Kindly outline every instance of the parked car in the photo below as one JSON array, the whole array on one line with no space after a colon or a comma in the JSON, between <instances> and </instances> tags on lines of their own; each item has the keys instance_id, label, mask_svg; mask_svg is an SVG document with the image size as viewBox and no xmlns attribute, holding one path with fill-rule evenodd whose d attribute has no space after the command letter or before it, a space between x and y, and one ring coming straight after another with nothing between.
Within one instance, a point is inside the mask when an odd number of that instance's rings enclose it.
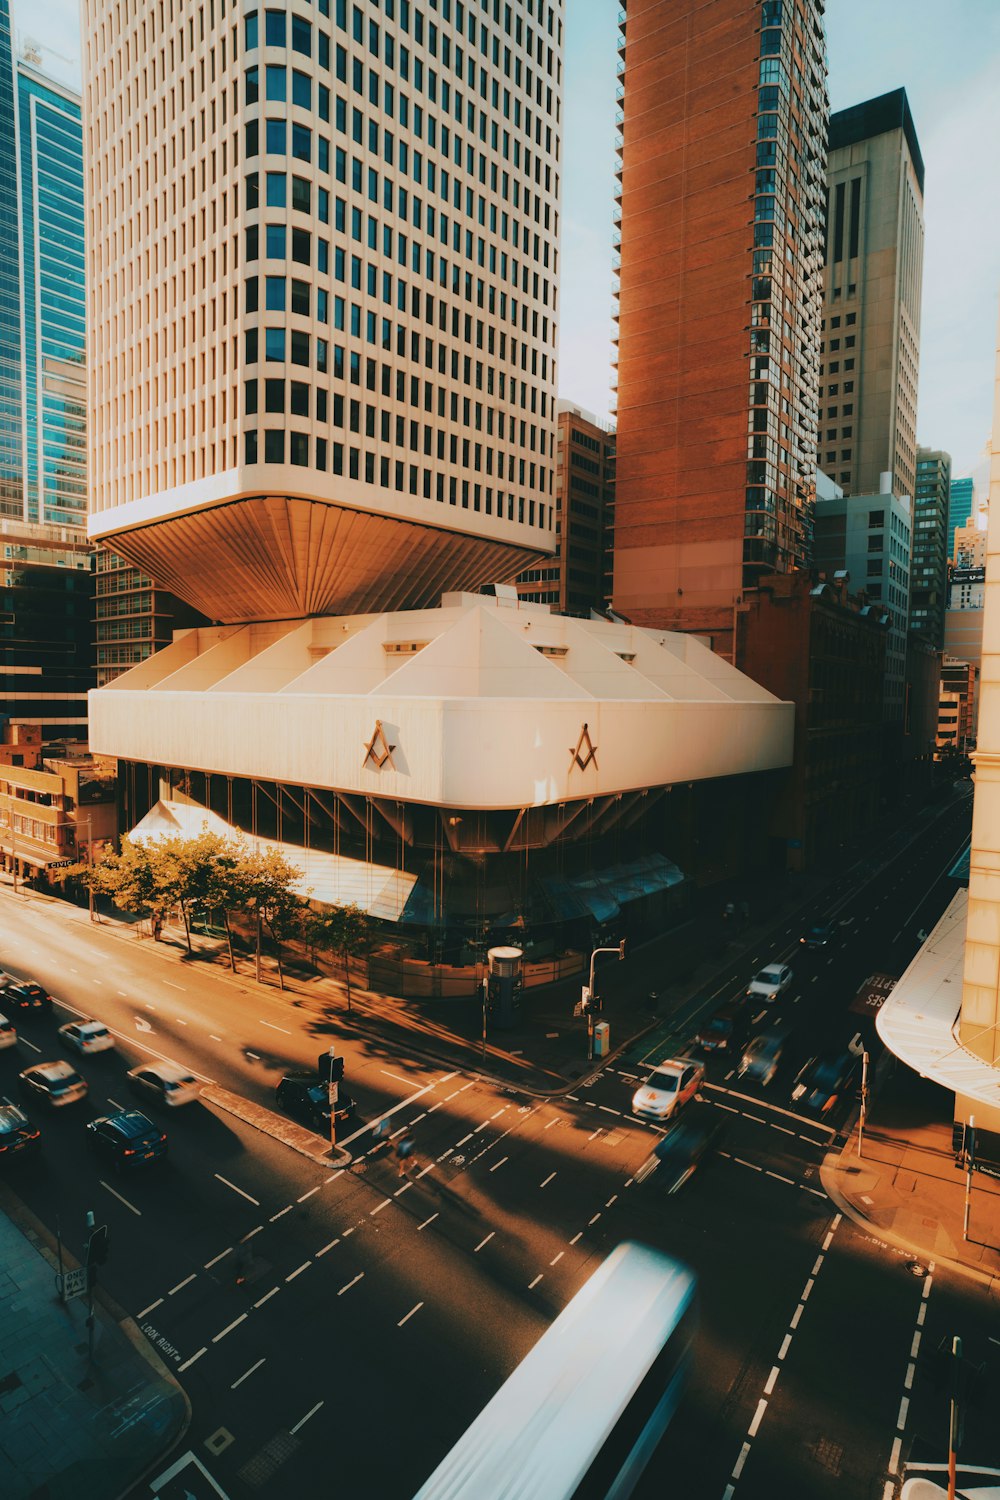
<instances>
[{"instance_id":1,"label":"parked car","mask_svg":"<svg viewBox=\"0 0 1000 1500\"><path fill-rule=\"evenodd\" d=\"M59 1028L59 1036L68 1045L82 1054L93 1053L113 1048L115 1044L113 1036L102 1022L91 1020L81 1020L68 1023Z\"/></svg>"},{"instance_id":2,"label":"parked car","mask_svg":"<svg viewBox=\"0 0 1000 1500\"><path fill-rule=\"evenodd\" d=\"M635 1092L632 1099L632 1110L635 1115L658 1121L667 1120L694 1097L704 1079L704 1066L690 1058L668 1059L657 1065L646 1080Z\"/></svg>"},{"instance_id":3,"label":"parked car","mask_svg":"<svg viewBox=\"0 0 1000 1500\"><path fill-rule=\"evenodd\" d=\"M8 1020L6 1016L0 1013L0 1049L5 1049L16 1045L17 1039L17 1033L16 1028L12 1022Z\"/></svg>"},{"instance_id":4,"label":"parked car","mask_svg":"<svg viewBox=\"0 0 1000 1500\"><path fill-rule=\"evenodd\" d=\"M13 1105L0 1105L0 1162L5 1162L25 1151L31 1152L40 1144L41 1132L20 1109Z\"/></svg>"},{"instance_id":5,"label":"parked car","mask_svg":"<svg viewBox=\"0 0 1000 1500\"><path fill-rule=\"evenodd\" d=\"M693 1105L657 1144L653 1153L659 1164L653 1178L654 1186L660 1187L669 1194L677 1192L691 1177L718 1144L727 1122L718 1110L709 1105Z\"/></svg>"},{"instance_id":6,"label":"parked car","mask_svg":"<svg viewBox=\"0 0 1000 1500\"><path fill-rule=\"evenodd\" d=\"M816 1114L826 1114L845 1093L858 1067L858 1057L848 1049L831 1052L810 1058L796 1076L791 1091L792 1102Z\"/></svg>"},{"instance_id":7,"label":"parked car","mask_svg":"<svg viewBox=\"0 0 1000 1500\"><path fill-rule=\"evenodd\" d=\"M330 1109L328 1099L328 1087L317 1072L286 1072L277 1085L275 1093L276 1104L287 1113L316 1129L329 1133L330 1125ZM336 1116L338 1124L352 1120L355 1110L355 1100L339 1086Z\"/></svg>"},{"instance_id":8,"label":"parked car","mask_svg":"<svg viewBox=\"0 0 1000 1500\"><path fill-rule=\"evenodd\" d=\"M59 1108L81 1100L87 1095L88 1089L87 1083L67 1061L59 1060L35 1065L19 1073L19 1083L22 1094L52 1108Z\"/></svg>"},{"instance_id":9,"label":"parked car","mask_svg":"<svg viewBox=\"0 0 1000 1500\"><path fill-rule=\"evenodd\" d=\"M124 1110L89 1121L86 1127L88 1142L93 1150L113 1163L117 1171L143 1165L163 1157L168 1153L167 1135L145 1115L137 1110Z\"/></svg>"},{"instance_id":10,"label":"parked car","mask_svg":"<svg viewBox=\"0 0 1000 1500\"><path fill-rule=\"evenodd\" d=\"M759 998L770 1004L790 987L793 977L793 970L786 964L772 963L760 970L749 983L746 992L748 997Z\"/></svg>"},{"instance_id":11,"label":"parked car","mask_svg":"<svg viewBox=\"0 0 1000 1500\"><path fill-rule=\"evenodd\" d=\"M0 978L0 995L6 1010L16 1009L25 1012L36 1012L47 1015L51 1013L52 998L40 985L33 981L20 980L8 974L3 974Z\"/></svg>"},{"instance_id":12,"label":"parked car","mask_svg":"<svg viewBox=\"0 0 1000 1500\"><path fill-rule=\"evenodd\" d=\"M742 1048L749 1030L750 1020L746 1006L738 1001L724 1006L701 1024L695 1036L695 1044L703 1051L709 1053L719 1052L736 1053Z\"/></svg>"},{"instance_id":13,"label":"parked car","mask_svg":"<svg viewBox=\"0 0 1000 1500\"><path fill-rule=\"evenodd\" d=\"M167 1107L176 1107L195 1100L200 1096L201 1088L197 1080L187 1069L170 1062L151 1062L129 1070L127 1077L135 1091Z\"/></svg>"},{"instance_id":14,"label":"parked car","mask_svg":"<svg viewBox=\"0 0 1000 1500\"><path fill-rule=\"evenodd\" d=\"M766 1086L772 1082L788 1040L788 1029L778 1026L771 1026L760 1032L746 1043L738 1066L738 1077Z\"/></svg>"},{"instance_id":15,"label":"parked car","mask_svg":"<svg viewBox=\"0 0 1000 1500\"><path fill-rule=\"evenodd\" d=\"M800 944L808 948L817 948L825 946L831 941L835 931L835 925L830 922L813 924L800 938Z\"/></svg>"}]
</instances>

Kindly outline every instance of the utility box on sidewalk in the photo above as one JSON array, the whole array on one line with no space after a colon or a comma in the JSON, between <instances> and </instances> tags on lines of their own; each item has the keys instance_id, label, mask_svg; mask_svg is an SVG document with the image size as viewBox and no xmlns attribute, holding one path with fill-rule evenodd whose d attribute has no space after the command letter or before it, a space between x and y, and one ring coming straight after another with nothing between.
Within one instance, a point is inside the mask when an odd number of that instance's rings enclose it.
<instances>
[{"instance_id":1,"label":"utility box on sidewalk","mask_svg":"<svg viewBox=\"0 0 1000 1500\"><path fill-rule=\"evenodd\" d=\"M602 1021L596 1024L594 1028L594 1057L601 1058L607 1056L609 1052L610 1042L610 1028L608 1022Z\"/></svg>"}]
</instances>

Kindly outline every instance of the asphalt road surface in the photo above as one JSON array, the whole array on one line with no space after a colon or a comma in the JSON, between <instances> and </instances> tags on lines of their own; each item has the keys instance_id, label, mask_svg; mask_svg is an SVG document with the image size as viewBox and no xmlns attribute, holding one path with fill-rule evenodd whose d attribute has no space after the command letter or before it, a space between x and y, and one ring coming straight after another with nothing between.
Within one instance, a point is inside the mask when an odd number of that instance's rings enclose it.
<instances>
[{"instance_id":1,"label":"asphalt road surface","mask_svg":"<svg viewBox=\"0 0 1000 1500\"><path fill-rule=\"evenodd\" d=\"M60 1054L56 1025L77 1013L100 1017L115 1031L116 1051L80 1061L89 1099L43 1118L44 1152L9 1175L15 1192L79 1254L87 1209L111 1227L112 1253L101 1282L175 1370L195 1406L187 1446L231 1499L314 1493L407 1498L612 1247L629 1236L657 1245L692 1266L699 1276L700 1322L691 1377L679 1414L643 1479L638 1495L881 1497L903 1399L907 1401L906 1445L942 1457L948 1405L938 1345L961 1332L984 1371L968 1423L966 1458L997 1459L990 1414L997 1316L981 1290L926 1267L916 1276L900 1256L838 1216L818 1180L821 1157L856 1109L853 1083L821 1118L795 1107L790 1086L803 1059L856 1033L861 1020L847 1007L870 972L898 975L953 890L945 874L968 831L967 803L931 822L913 847L871 862L870 881L846 880L814 918L836 922L832 942L807 953L791 928L636 1047L564 1098L544 1100L359 1040L347 1046L347 1085L359 1104L350 1169L336 1170L303 1157L230 1113L201 1102L155 1114L170 1136L168 1162L118 1175L88 1152L84 1120L132 1101L124 1072L149 1054L175 1060L259 1106L273 1109L273 1086L285 1066L312 1066L331 1040L326 1022L290 999L118 938L63 909L0 891L0 964L43 981L59 1001L52 1019L25 1019L18 1048L0 1054L0 1094L14 1099L19 1069ZM772 960L791 961L796 980L776 1006L793 1037L778 1076L765 1090L735 1079L735 1059L710 1058L702 1098L728 1125L718 1152L675 1196L643 1172L660 1132L630 1115L631 1093L651 1062L686 1050L701 1016L744 990L751 971ZM406 1176L374 1142L369 1126L382 1117L417 1142ZM192 1466L162 1489L168 1500L195 1471Z\"/></svg>"}]
</instances>

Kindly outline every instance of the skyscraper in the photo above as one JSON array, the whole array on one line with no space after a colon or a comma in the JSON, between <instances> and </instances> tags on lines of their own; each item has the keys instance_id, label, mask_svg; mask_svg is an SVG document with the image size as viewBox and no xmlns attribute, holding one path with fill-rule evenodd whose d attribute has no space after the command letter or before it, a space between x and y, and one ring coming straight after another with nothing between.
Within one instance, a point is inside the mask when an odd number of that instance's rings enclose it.
<instances>
[{"instance_id":1,"label":"skyscraper","mask_svg":"<svg viewBox=\"0 0 1000 1500\"><path fill-rule=\"evenodd\" d=\"M554 550L555 319L558 266L562 11L559 3L352 6L294 0L224 13L219 0L125 8L84 0L84 37L91 363L92 534L219 623L192 630L90 697L92 745L118 758L127 828L144 834L209 826L281 845L319 901L357 901L385 923L404 922L427 956L465 965L464 985L492 928L590 943L591 928L635 901L661 929L684 880L669 850L697 826L705 859L717 860L745 826L756 853L762 798L744 793L749 773L764 790L791 755L792 711L692 638L656 638L619 621L567 619L519 601L507 581ZM602 869L619 896L582 899L566 884L568 870L583 883Z\"/></svg>"},{"instance_id":2,"label":"skyscraper","mask_svg":"<svg viewBox=\"0 0 1000 1500\"><path fill-rule=\"evenodd\" d=\"M766 571L786 571L805 565L810 558L815 480L827 67L821 0L717 0L630 0L622 22L625 60L622 130L617 479L613 605L636 622L707 632L718 650L731 652L734 612L742 591Z\"/></svg>"},{"instance_id":3,"label":"skyscraper","mask_svg":"<svg viewBox=\"0 0 1000 1500\"><path fill-rule=\"evenodd\" d=\"M16 725L40 725L45 741L86 738L87 692L92 683L92 552L86 538L85 364L82 157L79 97L12 54L8 0L0 0L0 605L0 712Z\"/></svg>"},{"instance_id":4,"label":"skyscraper","mask_svg":"<svg viewBox=\"0 0 1000 1500\"><path fill-rule=\"evenodd\" d=\"M947 525L951 479L951 458L947 452L918 447L917 453L910 567L910 595L909 618L910 628L938 650L943 648L948 589Z\"/></svg>"},{"instance_id":5,"label":"skyscraper","mask_svg":"<svg viewBox=\"0 0 1000 1500\"><path fill-rule=\"evenodd\" d=\"M924 228L923 211L924 165L904 88L832 114L829 127L828 198L822 352L819 460L825 471L849 494L878 494L883 473L892 473L892 493L913 496L915 483L917 396Z\"/></svg>"},{"instance_id":6,"label":"skyscraper","mask_svg":"<svg viewBox=\"0 0 1000 1500\"><path fill-rule=\"evenodd\" d=\"M974 481L972 477L951 480L947 523L948 535L947 539L948 559L955 560L955 532L966 524L973 515L974 495Z\"/></svg>"},{"instance_id":7,"label":"skyscraper","mask_svg":"<svg viewBox=\"0 0 1000 1500\"><path fill-rule=\"evenodd\" d=\"M445 588L479 587L553 550L555 335L559 175L561 10L551 5L497 8L490 16L455 0L435 14L404 1L377 19L342 1L306 11L291 5L241 11L238 24L211 0L185 10L115 13L92 0L84 5L86 149L90 207L92 533L209 617L225 621L428 604ZM104 126L111 116L129 119L126 150Z\"/></svg>"}]
</instances>

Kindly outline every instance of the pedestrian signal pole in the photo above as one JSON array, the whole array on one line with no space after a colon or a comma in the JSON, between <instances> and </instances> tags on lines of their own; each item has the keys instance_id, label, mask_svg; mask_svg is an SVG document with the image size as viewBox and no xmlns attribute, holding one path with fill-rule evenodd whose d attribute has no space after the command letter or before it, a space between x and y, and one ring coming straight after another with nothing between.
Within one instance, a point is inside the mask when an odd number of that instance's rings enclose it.
<instances>
[{"instance_id":1,"label":"pedestrian signal pole","mask_svg":"<svg viewBox=\"0 0 1000 1500\"><path fill-rule=\"evenodd\" d=\"M319 1070L321 1078L325 1078L327 1084L330 1115L330 1138L331 1150L336 1149L336 1116L338 1101L339 1084L344 1074L344 1058L336 1055L335 1047L331 1045L327 1053L319 1057Z\"/></svg>"},{"instance_id":2,"label":"pedestrian signal pole","mask_svg":"<svg viewBox=\"0 0 1000 1500\"><path fill-rule=\"evenodd\" d=\"M972 1175L974 1169L975 1153L975 1131L974 1116L970 1115L965 1134L966 1176L963 1228L963 1240L968 1241L970 1220Z\"/></svg>"},{"instance_id":3,"label":"pedestrian signal pole","mask_svg":"<svg viewBox=\"0 0 1000 1500\"><path fill-rule=\"evenodd\" d=\"M602 1008L601 997L595 994L595 960L599 953L616 953L621 961L625 959L626 940L622 939L616 947L596 947L591 954L588 985L583 987L581 1001L582 1009L587 1018L588 1036L588 1062L593 1060L595 1014L599 1014Z\"/></svg>"}]
</instances>

